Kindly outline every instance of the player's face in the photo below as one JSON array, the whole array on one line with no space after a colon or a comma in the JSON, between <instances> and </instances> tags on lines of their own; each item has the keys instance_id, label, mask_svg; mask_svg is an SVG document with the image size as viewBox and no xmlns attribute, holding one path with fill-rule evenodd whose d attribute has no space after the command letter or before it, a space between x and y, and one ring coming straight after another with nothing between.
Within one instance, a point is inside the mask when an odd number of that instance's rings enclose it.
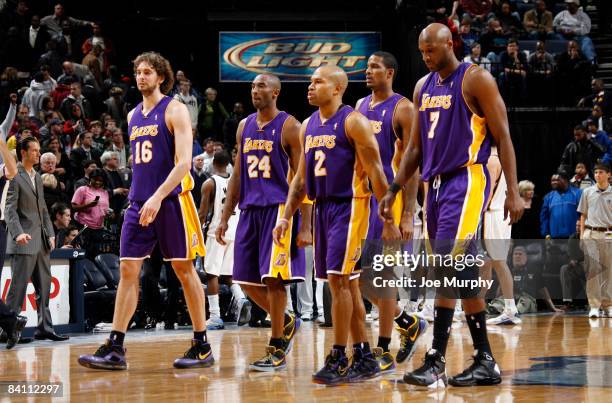
<instances>
[{"instance_id":1,"label":"player's face","mask_svg":"<svg viewBox=\"0 0 612 403\"><path fill-rule=\"evenodd\" d=\"M158 75L155 69L149 64L145 62L141 62L137 67L135 72L135 76L138 88L141 93L150 93L160 86L164 79L163 77Z\"/></svg>"},{"instance_id":2,"label":"player's face","mask_svg":"<svg viewBox=\"0 0 612 403\"><path fill-rule=\"evenodd\" d=\"M426 66L430 71L435 72L442 70L448 62L448 43L441 43L424 41L420 40L419 43L419 49L421 53L424 62Z\"/></svg>"},{"instance_id":3,"label":"player's face","mask_svg":"<svg viewBox=\"0 0 612 403\"><path fill-rule=\"evenodd\" d=\"M334 96L335 87L334 83L329 78L324 76L320 74L319 70L316 70L311 77L311 83L308 88L308 93L307 97L310 104L314 106L320 106L324 104L330 100Z\"/></svg>"},{"instance_id":4,"label":"player's face","mask_svg":"<svg viewBox=\"0 0 612 403\"><path fill-rule=\"evenodd\" d=\"M383 63L382 57L372 55L368 60L366 72L366 84L367 88L374 89L379 88L392 78L393 74L393 70L386 67Z\"/></svg>"},{"instance_id":5,"label":"player's face","mask_svg":"<svg viewBox=\"0 0 612 403\"><path fill-rule=\"evenodd\" d=\"M265 76L257 76L252 83L251 88L251 93L252 103L254 107L258 110L263 109L273 104L279 93L278 89L273 87L268 81Z\"/></svg>"}]
</instances>

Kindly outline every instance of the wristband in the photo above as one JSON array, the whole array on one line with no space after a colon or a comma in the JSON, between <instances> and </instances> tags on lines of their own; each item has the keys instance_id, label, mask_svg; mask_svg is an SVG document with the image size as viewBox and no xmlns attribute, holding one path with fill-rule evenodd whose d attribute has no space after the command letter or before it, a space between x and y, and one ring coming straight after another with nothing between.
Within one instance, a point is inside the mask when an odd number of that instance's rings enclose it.
<instances>
[{"instance_id":1,"label":"wristband","mask_svg":"<svg viewBox=\"0 0 612 403\"><path fill-rule=\"evenodd\" d=\"M402 191L402 186L401 186L394 182L391 182L393 183L389 186L388 191L389 192L394 193L392 194L397 194L401 189Z\"/></svg>"},{"instance_id":2,"label":"wristband","mask_svg":"<svg viewBox=\"0 0 612 403\"><path fill-rule=\"evenodd\" d=\"M290 225L289 220L284 218L280 218L277 222L277 224L286 223L288 227Z\"/></svg>"}]
</instances>

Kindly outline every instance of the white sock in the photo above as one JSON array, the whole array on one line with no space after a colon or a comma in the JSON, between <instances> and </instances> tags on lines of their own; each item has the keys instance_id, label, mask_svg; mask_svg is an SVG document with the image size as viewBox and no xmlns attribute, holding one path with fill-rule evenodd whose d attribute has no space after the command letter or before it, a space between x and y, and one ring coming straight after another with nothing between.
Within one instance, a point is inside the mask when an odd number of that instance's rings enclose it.
<instances>
[{"instance_id":1,"label":"white sock","mask_svg":"<svg viewBox=\"0 0 612 403\"><path fill-rule=\"evenodd\" d=\"M232 294L236 300L238 300L246 298L246 297L238 283L233 283L230 288Z\"/></svg>"},{"instance_id":2,"label":"white sock","mask_svg":"<svg viewBox=\"0 0 612 403\"><path fill-rule=\"evenodd\" d=\"M505 306L506 310L514 314L518 313L517 312L517 308L515 302L516 301L512 298L508 299L505 299Z\"/></svg>"},{"instance_id":3,"label":"white sock","mask_svg":"<svg viewBox=\"0 0 612 403\"><path fill-rule=\"evenodd\" d=\"M219 297L217 293L216 295L208 295L209 308L210 314L211 317L220 318L220 317Z\"/></svg>"}]
</instances>

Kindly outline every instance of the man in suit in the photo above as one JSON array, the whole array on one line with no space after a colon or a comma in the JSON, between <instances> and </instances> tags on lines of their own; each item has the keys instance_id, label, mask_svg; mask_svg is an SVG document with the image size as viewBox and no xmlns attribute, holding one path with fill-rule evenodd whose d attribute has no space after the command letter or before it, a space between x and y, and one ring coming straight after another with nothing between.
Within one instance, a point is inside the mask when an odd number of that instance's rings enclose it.
<instances>
[{"instance_id":1,"label":"man in suit","mask_svg":"<svg viewBox=\"0 0 612 403\"><path fill-rule=\"evenodd\" d=\"M49 339L55 341L67 340L68 336L59 335L54 332L49 307L49 299L51 282L50 261L50 252L54 247L54 235L52 223L44 201L42 179L34 169L34 165L38 164L40 156L40 145L34 137L26 137L19 142L18 152L21 157L17 176L10 182L5 209L5 218L10 236L7 252L12 255L11 269L12 273L12 280L6 302L13 311L20 312L24 300L29 279L31 279L37 295L38 319L38 324L34 339Z\"/></svg>"}]
</instances>

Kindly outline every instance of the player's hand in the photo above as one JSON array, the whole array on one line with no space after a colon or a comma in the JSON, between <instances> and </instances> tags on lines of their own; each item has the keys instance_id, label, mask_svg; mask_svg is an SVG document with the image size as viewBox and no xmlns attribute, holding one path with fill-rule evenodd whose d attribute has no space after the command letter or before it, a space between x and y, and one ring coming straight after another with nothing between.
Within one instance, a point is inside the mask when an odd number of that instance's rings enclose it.
<instances>
[{"instance_id":1,"label":"player's hand","mask_svg":"<svg viewBox=\"0 0 612 403\"><path fill-rule=\"evenodd\" d=\"M382 220L386 222L393 222L392 211L392 207L395 200L395 194L391 193L392 192L387 192L384 196L379 203L379 215Z\"/></svg>"},{"instance_id":2,"label":"player's hand","mask_svg":"<svg viewBox=\"0 0 612 403\"><path fill-rule=\"evenodd\" d=\"M139 212L140 215L139 224L145 227L152 223L155 219L158 213L161 206L161 199L159 199L155 196L151 196L145 203Z\"/></svg>"},{"instance_id":3,"label":"player's hand","mask_svg":"<svg viewBox=\"0 0 612 403\"><path fill-rule=\"evenodd\" d=\"M300 228L299 232L298 232L296 240L296 244L298 248L302 248L313 244L313 237L312 232L310 228Z\"/></svg>"},{"instance_id":4,"label":"player's hand","mask_svg":"<svg viewBox=\"0 0 612 403\"><path fill-rule=\"evenodd\" d=\"M276 225L274 229L273 230L273 240L275 244L281 247L282 247L286 246L280 241L284 238L285 234L289 227L289 225L288 221L284 220L280 220Z\"/></svg>"},{"instance_id":5,"label":"player's hand","mask_svg":"<svg viewBox=\"0 0 612 403\"><path fill-rule=\"evenodd\" d=\"M401 233L401 239L405 240L409 240L413 238L414 229L413 220L413 214L408 213L403 215L401 219L399 228Z\"/></svg>"},{"instance_id":6,"label":"player's hand","mask_svg":"<svg viewBox=\"0 0 612 403\"><path fill-rule=\"evenodd\" d=\"M227 244L225 240L224 239L225 234L228 228L228 224L225 220L221 220L217 227L217 228L215 232L216 241L220 244L225 246Z\"/></svg>"},{"instance_id":7,"label":"player's hand","mask_svg":"<svg viewBox=\"0 0 612 403\"><path fill-rule=\"evenodd\" d=\"M17 236L15 240L18 245L27 245L32 238L31 235L30 235L26 233L23 233L18 236Z\"/></svg>"},{"instance_id":8,"label":"player's hand","mask_svg":"<svg viewBox=\"0 0 612 403\"><path fill-rule=\"evenodd\" d=\"M510 219L509 224L511 225L519 221L522 216L524 211L524 207L523 202L521 198L518 193L514 195L507 194L504 205L504 221L509 217Z\"/></svg>"},{"instance_id":9,"label":"player's hand","mask_svg":"<svg viewBox=\"0 0 612 403\"><path fill-rule=\"evenodd\" d=\"M393 223L386 222L383 226L382 237L382 239L386 241L395 240L400 240L402 236L398 227L393 224Z\"/></svg>"}]
</instances>

